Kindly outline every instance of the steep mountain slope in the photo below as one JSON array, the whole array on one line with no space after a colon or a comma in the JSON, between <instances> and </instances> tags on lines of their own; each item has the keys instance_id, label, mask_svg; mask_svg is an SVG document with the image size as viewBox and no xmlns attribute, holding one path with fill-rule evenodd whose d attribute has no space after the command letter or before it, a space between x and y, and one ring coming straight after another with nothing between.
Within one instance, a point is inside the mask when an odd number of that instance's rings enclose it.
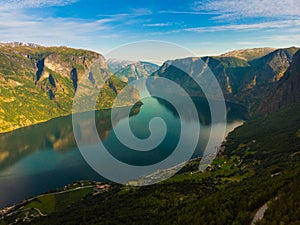
<instances>
[{"instance_id":1,"label":"steep mountain slope","mask_svg":"<svg viewBox=\"0 0 300 225\"><path fill-rule=\"evenodd\" d=\"M245 76L243 82L243 88L251 88L252 86L248 84L262 85L275 82L280 80L283 75L290 65L293 57L295 53L300 49L293 47L291 48L283 49L279 49L261 58L249 62L251 65L251 69Z\"/></svg>"},{"instance_id":2,"label":"steep mountain slope","mask_svg":"<svg viewBox=\"0 0 300 225\"><path fill-rule=\"evenodd\" d=\"M71 113L73 99L79 80L85 75L85 71L92 65L95 60L98 60L98 68L104 79L111 75L103 56L94 52L83 50L79 50L63 47L46 47L30 44L14 43L4 44L0 44L0 132L9 131L21 127L48 120L52 118ZM126 84L113 77L105 85L98 101L97 109L111 107L113 100L116 95ZM89 79L92 84L93 78L93 74L89 73ZM132 92L132 97L138 99L138 94Z\"/></svg>"},{"instance_id":3,"label":"steep mountain slope","mask_svg":"<svg viewBox=\"0 0 300 225\"><path fill-rule=\"evenodd\" d=\"M246 61L250 61L255 59L260 58L276 50L275 48L254 48L252 49L247 49L237 50L222 54L221 57L232 57L239 58Z\"/></svg>"},{"instance_id":4,"label":"steep mountain slope","mask_svg":"<svg viewBox=\"0 0 300 225\"><path fill-rule=\"evenodd\" d=\"M147 62L138 62L130 64L116 72L115 71L115 76L117 77L124 82L129 82L143 78L147 78L148 77L153 73L159 69L159 66L155 64Z\"/></svg>"},{"instance_id":5,"label":"steep mountain slope","mask_svg":"<svg viewBox=\"0 0 300 225\"><path fill-rule=\"evenodd\" d=\"M257 110L258 113L264 114L268 114L277 110L292 103L300 102L300 50L295 55L292 62L290 66L279 82L269 91L268 96L265 97L260 104Z\"/></svg>"},{"instance_id":6,"label":"steep mountain slope","mask_svg":"<svg viewBox=\"0 0 300 225\"><path fill-rule=\"evenodd\" d=\"M197 85L191 78L199 76L205 72L207 65L218 80L224 95L226 101L233 102L245 106L251 115L255 114L259 104L262 100L273 87L274 84L277 84L291 64L293 56L297 52L298 48L292 47L293 48L279 49L268 54L260 58L250 61L246 61L242 59L233 57L214 57L192 58L180 59L166 62L157 72L152 75L156 76L163 77L173 80L186 89L189 94L193 96L204 97L203 93ZM211 81L207 81L208 88ZM184 68L184 72L179 68Z\"/></svg>"},{"instance_id":7,"label":"steep mountain slope","mask_svg":"<svg viewBox=\"0 0 300 225\"><path fill-rule=\"evenodd\" d=\"M221 85L225 98L229 98L236 93L239 88L241 79L243 79L243 72L249 70L250 66L249 63L244 60L238 58L230 57L205 57L201 59L209 66L209 67Z\"/></svg>"},{"instance_id":8,"label":"steep mountain slope","mask_svg":"<svg viewBox=\"0 0 300 225\"><path fill-rule=\"evenodd\" d=\"M237 85L234 72L241 68L246 69L250 66L246 61L239 59L231 57L207 57L199 58L195 57L193 58L188 58L175 60L171 61L167 61L157 72L152 75L158 77L163 77L174 81L184 88L190 95L195 96L199 96L204 97L202 92L198 86L195 82L191 77L195 78L203 74L208 71L208 67L215 76L220 83L224 95L228 97L232 95L235 91ZM210 85L211 81L207 80L207 85Z\"/></svg>"}]
</instances>

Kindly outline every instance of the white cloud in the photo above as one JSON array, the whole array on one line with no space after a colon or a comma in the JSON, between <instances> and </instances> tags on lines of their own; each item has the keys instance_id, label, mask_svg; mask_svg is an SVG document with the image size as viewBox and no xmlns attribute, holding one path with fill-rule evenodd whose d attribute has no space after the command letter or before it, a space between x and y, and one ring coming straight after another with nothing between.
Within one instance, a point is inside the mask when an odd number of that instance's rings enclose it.
<instances>
[{"instance_id":1,"label":"white cloud","mask_svg":"<svg viewBox=\"0 0 300 225\"><path fill-rule=\"evenodd\" d=\"M149 27L167 27L172 25L172 23L153 23L151 24L145 24L142 26Z\"/></svg>"},{"instance_id":2,"label":"white cloud","mask_svg":"<svg viewBox=\"0 0 300 225\"><path fill-rule=\"evenodd\" d=\"M35 43L46 45L64 45L82 47L82 48L92 46L96 49L100 44L107 48L120 41L120 36L127 32L123 27L124 25L128 26L132 24L142 24L149 23L151 22L144 19L140 20L138 17L152 14L151 10L143 8L133 9L129 13L106 15L99 14L96 18L100 19L86 19L67 17L55 17L38 14L31 14L25 9L34 8L40 8L50 6L61 6L74 3L78 0L0 0L0 42L15 41ZM134 34L131 34L126 37L132 36Z\"/></svg>"},{"instance_id":3,"label":"white cloud","mask_svg":"<svg viewBox=\"0 0 300 225\"><path fill-rule=\"evenodd\" d=\"M69 45L82 46L83 44L92 40L98 40L116 37L116 35L112 36L111 27L112 18L97 20L93 21L81 19L69 18L57 18L51 17L43 18L31 15L31 16L25 14L20 10L17 9L13 11L8 11L0 10L0 41L12 41L33 42L46 45Z\"/></svg>"},{"instance_id":4,"label":"white cloud","mask_svg":"<svg viewBox=\"0 0 300 225\"><path fill-rule=\"evenodd\" d=\"M3 0L1 4L1 8L7 8L5 9L12 8L38 8L48 6L62 6L71 4L76 2L79 0Z\"/></svg>"},{"instance_id":5,"label":"white cloud","mask_svg":"<svg viewBox=\"0 0 300 225\"><path fill-rule=\"evenodd\" d=\"M268 40L271 40L275 42L286 43L297 43L294 45L299 45L300 41L299 42L300 38L300 35L298 34L291 34L287 35L279 35L265 36L264 38Z\"/></svg>"},{"instance_id":6,"label":"white cloud","mask_svg":"<svg viewBox=\"0 0 300 225\"><path fill-rule=\"evenodd\" d=\"M132 9L132 11L131 15L140 16L146 15L150 15L152 14L152 10L151 10L147 8L135 8L137 9Z\"/></svg>"},{"instance_id":7,"label":"white cloud","mask_svg":"<svg viewBox=\"0 0 300 225\"><path fill-rule=\"evenodd\" d=\"M195 11L202 12L207 12L215 14L216 13L220 15L213 18L220 20L233 20L245 18L284 18L299 17L300 13L300 0L204 0L195 2Z\"/></svg>"},{"instance_id":8,"label":"white cloud","mask_svg":"<svg viewBox=\"0 0 300 225\"><path fill-rule=\"evenodd\" d=\"M285 20L283 21L265 22L261 23L247 24L227 25L218 26L204 27L189 28L183 29L185 31L196 32L200 33L207 32L230 31L235 31L252 30L271 29L276 29L287 28L300 25L300 20Z\"/></svg>"},{"instance_id":9,"label":"white cloud","mask_svg":"<svg viewBox=\"0 0 300 225\"><path fill-rule=\"evenodd\" d=\"M207 12L191 11L181 11L165 10L161 10L163 11L159 11L159 13L164 14L181 14L196 15L205 15L210 14L208 15L215 14L211 12Z\"/></svg>"}]
</instances>

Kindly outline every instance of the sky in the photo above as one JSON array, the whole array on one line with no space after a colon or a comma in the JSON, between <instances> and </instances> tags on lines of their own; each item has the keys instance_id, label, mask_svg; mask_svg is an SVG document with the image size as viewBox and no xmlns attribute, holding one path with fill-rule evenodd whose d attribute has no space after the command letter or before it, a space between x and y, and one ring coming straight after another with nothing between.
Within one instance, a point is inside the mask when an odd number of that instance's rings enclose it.
<instances>
[{"instance_id":1,"label":"sky","mask_svg":"<svg viewBox=\"0 0 300 225\"><path fill-rule=\"evenodd\" d=\"M39 0L0 0L0 41L4 42L15 41L34 43L49 46L66 46L89 49L102 53L121 45L138 41L149 40L155 40L171 42L189 49L199 56L208 55L217 55L231 50L258 47L274 47L279 48L293 46L300 46L300 0L294 0L167 0Z\"/></svg>"}]
</instances>

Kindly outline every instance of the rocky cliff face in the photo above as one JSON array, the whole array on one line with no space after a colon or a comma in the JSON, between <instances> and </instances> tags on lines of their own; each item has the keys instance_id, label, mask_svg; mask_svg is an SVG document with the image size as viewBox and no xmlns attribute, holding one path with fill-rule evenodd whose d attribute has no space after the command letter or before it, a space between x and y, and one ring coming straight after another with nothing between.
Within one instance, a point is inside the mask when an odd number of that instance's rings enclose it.
<instances>
[{"instance_id":1,"label":"rocky cliff face","mask_svg":"<svg viewBox=\"0 0 300 225\"><path fill-rule=\"evenodd\" d=\"M154 75L155 76L165 77L174 81L185 88L190 95L195 96L204 97L202 92L189 76L195 77L199 76L203 73L202 69L206 66L209 67L219 82L226 101L244 105L248 110L250 115L254 115L258 112L262 112L262 110L257 108L258 106L265 96L282 80L285 73L290 66L294 55L298 49L294 47L286 49L278 49L260 58L257 58L251 61L240 58L225 56L213 57L193 58L181 59L165 63ZM255 53L255 49L251 51L251 56L258 55L269 51L271 49L262 52L260 48L258 53ZM179 70L181 66L185 68L185 72ZM179 65L179 69L173 66L171 65ZM238 52L241 54L247 54L244 52ZM207 85L209 85L210 81L207 81ZM233 53L228 54L232 55Z\"/></svg>"},{"instance_id":2,"label":"rocky cliff face","mask_svg":"<svg viewBox=\"0 0 300 225\"><path fill-rule=\"evenodd\" d=\"M26 45L18 43L0 44L0 132L7 131L39 122L48 120L52 118L71 113L73 98L78 85L78 81L85 75L85 71L92 65L95 60L98 60L99 70L104 79L112 75L108 68L103 56L94 52L83 50L79 50L63 47L46 47L35 45ZM121 90L126 84L112 77L104 87L97 105L98 109L111 107L114 99L117 94L115 90ZM132 99L138 99L138 93L132 91ZM92 73L90 79L93 80Z\"/></svg>"},{"instance_id":3,"label":"rocky cliff face","mask_svg":"<svg viewBox=\"0 0 300 225\"><path fill-rule=\"evenodd\" d=\"M273 86L273 87L259 105L257 111L258 114L269 114L283 107L293 103L300 103L300 50L294 56L291 64L287 71L284 74L281 80Z\"/></svg>"},{"instance_id":4,"label":"rocky cliff face","mask_svg":"<svg viewBox=\"0 0 300 225\"><path fill-rule=\"evenodd\" d=\"M269 83L273 83L279 81L282 77L290 65L293 57L296 52L297 52L297 48L291 47L293 48L281 49L276 50L261 58L254 60L250 62L251 68L245 75L242 88L246 89L249 88L249 83L253 82L257 85L263 85Z\"/></svg>"},{"instance_id":5,"label":"rocky cliff face","mask_svg":"<svg viewBox=\"0 0 300 225\"><path fill-rule=\"evenodd\" d=\"M210 70L219 82L224 95L228 99L232 97L236 92L239 87L242 75L238 74L244 71L247 71L250 66L246 61L237 58L229 57L207 57L199 58L196 57L192 58L180 59L166 62L157 72L152 75L156 76L163 77L174 81L185 88L188 93L193 96L199 96L204 97L202 92L194 81L190 77L196 78L203 75L206 72ZM209 86L211 82L208 79L205 83Z\"/></svg>"}]
</instances>

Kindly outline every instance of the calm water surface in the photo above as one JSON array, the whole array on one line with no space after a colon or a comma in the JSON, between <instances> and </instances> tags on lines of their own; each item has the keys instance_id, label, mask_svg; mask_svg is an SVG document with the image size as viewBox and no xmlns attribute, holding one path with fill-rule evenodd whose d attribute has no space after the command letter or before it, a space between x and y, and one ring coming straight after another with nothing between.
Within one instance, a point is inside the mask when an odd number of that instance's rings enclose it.
<instances>
[{"instance_id":1,"label":"calm water surface","mask_svg":"<svg viewBox=\"0 0 300 225\"><path fill-rule=\"evenodd\" d=\"M61 187L72 182L80 180L90 180L105 181L105 179L92 170L82 157L74 139L72 127L71 116L51 120L51 121L21 129L8 133L0 135L0 207L4 207L18 202L26 198ZM155 116L162 117L167 124L168 130L166 137L162 143L154 150L148 153L140 152L134 152L128 149L121 144L116 137L112 129L110 119L110 110L104 110L96 113L96 122L98 129L99 136L112 155L124 162L136 165L144 165L154 163L166 158L175 149L180 132L180 121L176 113L172 108L163 102L153 98L143 99L144 105L134 110L130 119L131 129L137 137L144 138L149 136L148 122ZM206 105L198 102L199 117L201 121L201 133L198 145L194 155L196 157L202 156L210 132L211 126L220 126L220 124L211 125L209 121L209 111ZM227 127L228 131L241 124L244 119L243 115L239 107L229 106L228 109L229 113ZM119 110L117 126L123 126L126 114ZM195 121L183 121L183 123L190 124L195 123Z\"/></svg>"}]
</instances>

